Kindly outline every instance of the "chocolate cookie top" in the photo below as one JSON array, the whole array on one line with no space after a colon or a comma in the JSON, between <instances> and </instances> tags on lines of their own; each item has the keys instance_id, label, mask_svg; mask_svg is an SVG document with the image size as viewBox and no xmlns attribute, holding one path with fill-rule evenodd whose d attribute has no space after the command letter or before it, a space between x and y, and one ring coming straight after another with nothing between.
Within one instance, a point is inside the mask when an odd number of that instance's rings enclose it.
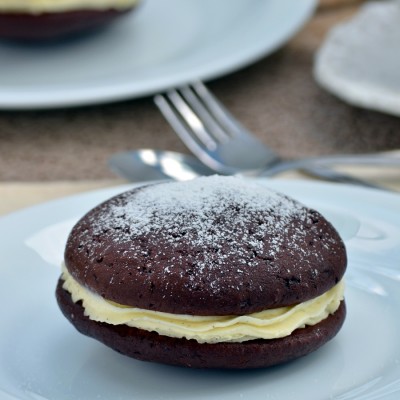
<instances>
[{"instance_id":1,"label":"chocolate cookie top","mask_svg":"<svg viewBox=\"0 0 400 400\"><path fill-rule=\"evenodd\" d=\"M331 224L320 214L283 195L270 190L257 182L238 178L214 176L180 183L163 183L137 188L110 199L86 214L74 227L68 239L65 254L65 264L75 279L103 297L116 303L164 312L199 315L239 315L302 302L320 295L336 284L343 276L347 262L344 244Z\"/></svg>"}]
</instances>

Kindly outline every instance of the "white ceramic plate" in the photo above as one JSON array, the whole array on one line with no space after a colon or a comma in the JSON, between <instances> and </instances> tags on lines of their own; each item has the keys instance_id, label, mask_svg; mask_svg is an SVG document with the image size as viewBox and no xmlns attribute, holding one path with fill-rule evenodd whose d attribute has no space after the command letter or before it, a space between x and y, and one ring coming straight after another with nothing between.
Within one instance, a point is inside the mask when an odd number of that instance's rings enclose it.
<instances>
[{"instance_id":1,"label":"white ceramic plate","mask_svg":"<svg viewBox=\"0 0 400 400\"><path fill-rule=\"evenodd\" d=\"M59 311L55 299L54 292L60 269L57 264L62 255L52 250L61 251L67 227L82 214L99 202L127 188L122 187L94 192L67 198L37 206L0 219L0 294L1 314L0 345L0 399L64 400L116 399L260 399L311 400L328 399L347 400L398 399L400 395L400 318L400 196L376 191L329 184L321 184L305 182L259 180L264 184L293 196L305 203L322 211L340 231L346 242L349 258L346 299L348 308L348 316L343 328L335 339L313 354L285 365L263 370L234 372L190 370L142 362L127 358L76 332Z\"/></svg>"},{"instance_id":2,"label":"white ceramic plate","mask_svg":"<svg viewBox=\"0 0 400 400\"><path fill-rule=\"evenodd\" d=\"M13 109L45 108L91 104L125 99L151 94L198 79L204 80L221 76L247 65L274 51L292 37L308 19L314 10L316 0L192 0L144 0L138 10L103 31L81 39L50 45L22 45L0 42L0 109Z\"/></svg>"},{"instance_id":3,"label":"white ceramic plate","mask_svg":"<svg viewBox=\"0 0 400 400\"><path fill-rule=\"evenodd\" d=\"M317 54L315 66L315 78L325 88L340 98L354 105L400 116L400 54L399 50L400 34L400 0L367 2L355 17L349 21L334 28L329 34L326 40Z\"/></svg>"}]
</instances>

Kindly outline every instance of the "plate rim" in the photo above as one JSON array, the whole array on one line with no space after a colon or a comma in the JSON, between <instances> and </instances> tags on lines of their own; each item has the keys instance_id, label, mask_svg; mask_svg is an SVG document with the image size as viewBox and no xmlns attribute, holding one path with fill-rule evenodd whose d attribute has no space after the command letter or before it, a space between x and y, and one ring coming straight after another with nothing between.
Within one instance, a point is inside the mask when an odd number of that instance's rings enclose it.
<instances>
[{"instance_id":1,"label":"plate rim","mask_svg":"<svg viewBox=\"0 0 400 400\"><path fill-rule=\"evenodd\" d=\"M393 202L394 206L400 210L400 193L386 191L378 189L351 185L352 184L324 182L305 179L290 179L262 177L246 178L247 179L271 183L273 190L281 190L280 188L289 186L312 190L316 189L332 190L342 192L352 192L352 195L357 194L364 196L367 201L374 199L380 200L383 199ZM56 207L62 204L66 201L77 201L82 199L86 200L93 196L105 197L109 193L109 198L120 193L138 186L159 182L176 182L172 180L154 180L150 181L146 181L122 184L107 187L91 189L76 193L71 194L54 199L47 200L33 205L24 207L18 210L0 216L0 230L5 221L11 220L27 213L36 213L48 207Z\"/></svg>"}]
</instances>

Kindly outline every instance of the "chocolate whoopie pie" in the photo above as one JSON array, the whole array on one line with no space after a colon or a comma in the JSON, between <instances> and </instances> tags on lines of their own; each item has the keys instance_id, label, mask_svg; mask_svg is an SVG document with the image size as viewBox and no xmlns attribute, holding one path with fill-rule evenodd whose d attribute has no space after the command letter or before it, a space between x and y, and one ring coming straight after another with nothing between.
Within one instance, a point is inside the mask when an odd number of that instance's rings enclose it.
<instances>
[{"instance_id":1,"label":"chocolate whoopie pie","mask_svg":"<svg viewBox=\"0 0 400 400\"><path fill-rule=\"evenodd\" d=\"M79 1L69 0L48 0L44 1L30 0L26 1L16 0L2 4L4 0L0 0L0 37L2 38L29 41L56 39L91 30L109 23L123 15L131 11L136 7L138 0L110 0L106 1L90 0L83 0Z\"/></svg>"},{"instance_id":2,"label":"chocolate whoopie pie","mask_svg":"<svg viewBox=\"0 0 400 400\"><path fill-rule=\"evenodd\" d=\"M255 181L229 177L214 176L190 181L161 183L140 187L121 194L99 205L84 216L70 232L65 251L65 264L56 291L58 303L65 316L82 333L92 337L121 353L142 360L200 368L253 368L271 366L303 356L317 349L336 335L345 320L344 286L343 277L347 262L345 247L337 232L321 214L284 195L275 192Z\"/></svg>"}]
</instances>

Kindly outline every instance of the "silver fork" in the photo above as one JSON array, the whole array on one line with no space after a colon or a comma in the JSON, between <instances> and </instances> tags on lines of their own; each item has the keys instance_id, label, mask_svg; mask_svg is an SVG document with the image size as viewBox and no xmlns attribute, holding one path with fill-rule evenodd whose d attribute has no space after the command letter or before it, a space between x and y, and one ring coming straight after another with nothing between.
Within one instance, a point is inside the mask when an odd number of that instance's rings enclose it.
<instances>
[{"instance_id":1,"label":"silver fork","mask_svg":"<svg viewBox=\"0 0 400 400\"><path fill-rule=\"evenodd\" d=\"M156 95L154 99L161 112L185 144L203 163L217 172L228 175L264 169L280 160L276 153L269 149L234 118L208 90L202 82L197 82L190 86L185 86L179 90L172 90L163 95Z\"/></svg>"},{"instance_id":2,"label":"silver fork","mask_svg":"<svg viewBox=\"0 0 400 400\"><path fill-rule=\"evenodd\" d=\"M237 121L201 82L196 82L189 86L185 86L177 90L170 90L165 94L156 95L154 101L164 116L188 148L206 165L219 173L228 175L235 174L272 176L288 170L301 169L315 176L331 180L356 184L371 187L377 186L354 177L326 168L336 164L358 164L400 166L400 157L392 156L388 153L378 153L350 155L337 155L307 158L296 160L283 160L273 151L267 147Z\"/></svg>"}]
</instances>

